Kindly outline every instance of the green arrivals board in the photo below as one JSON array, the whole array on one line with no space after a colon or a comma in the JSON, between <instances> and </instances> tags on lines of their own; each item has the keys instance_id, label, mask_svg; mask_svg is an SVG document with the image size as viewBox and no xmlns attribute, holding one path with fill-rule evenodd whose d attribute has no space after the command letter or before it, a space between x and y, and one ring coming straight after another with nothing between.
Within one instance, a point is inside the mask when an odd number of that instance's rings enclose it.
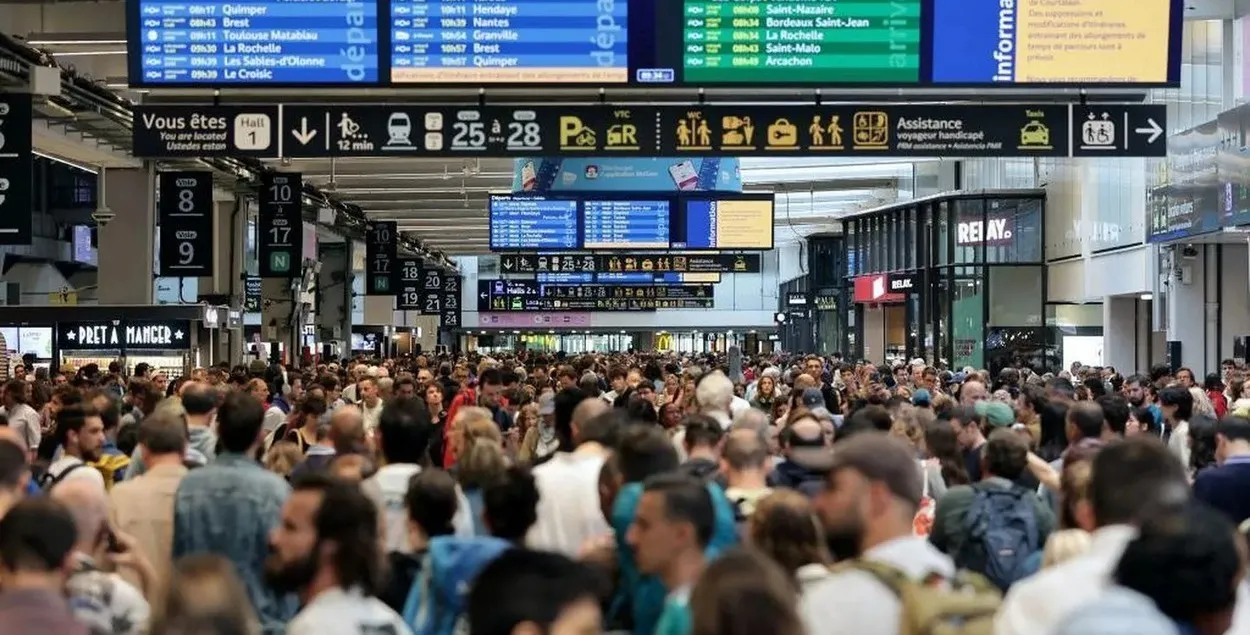
<instances>
[{"instance_id":1,"label":"green arrivals board","mask_svg":"<svg viewBox=\"0 0 1250 635\"><path fill-rule=\"evenodd\" d=\"M683 49L683 79L690 84L836 84L841 83L872 84L918 83L920 78L921 0L684 0Z\"/></svg>"}]
</instances>

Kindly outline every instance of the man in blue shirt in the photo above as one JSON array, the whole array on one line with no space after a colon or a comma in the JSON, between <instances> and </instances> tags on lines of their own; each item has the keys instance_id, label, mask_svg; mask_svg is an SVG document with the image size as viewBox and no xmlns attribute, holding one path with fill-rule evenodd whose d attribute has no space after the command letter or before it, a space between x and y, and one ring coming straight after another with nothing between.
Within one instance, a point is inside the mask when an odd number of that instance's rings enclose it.
<instances>
[{"instance_id":1,"label":"man in blue shirt","mask_svg":"<svg viewBox=\"0 0 1250 635\"><path fill-rule=\"evenodd\" d=\"M1230 416L1219 422L1216 428L1216 458L1219 465L1201 471L1196 475L1193 486L1193 493L1195 498L1222 512L1234 523L1239 525L1250 518L1250 496L1245 495L1250 489L1250 419L1236 416Z\"/></svg>"},{"instance_id":2,"label":"man in blue shirt","mask_svg":"<svg viewBox=\"0 0 1250 635\"><path fill-rule=\"evenodd\" d=\"M241 577L266 633L281 633L286 623L295 613L294 599L277 594L264 583L265 561L269 553L269 533L280 520L280 512L291 490L287 482L252 459L263 439L264 406L258 399L243 391L229 393L217 411L217 431L222 451L210 465L188 472L181 483L174 500L173 559L196 553L218 553L233 562Z\"/></svg>"}]
</instances>

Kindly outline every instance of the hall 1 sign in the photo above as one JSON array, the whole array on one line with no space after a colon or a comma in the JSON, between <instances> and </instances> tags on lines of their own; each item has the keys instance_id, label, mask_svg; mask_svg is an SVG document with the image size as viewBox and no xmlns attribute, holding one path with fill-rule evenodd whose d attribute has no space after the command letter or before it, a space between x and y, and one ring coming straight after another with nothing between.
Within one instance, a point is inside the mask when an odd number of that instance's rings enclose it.
<instances>
[{"instance_id":1,"label":"hall 1 sign","mask_svg":"<svg viewBox=\"0 0 1250 635\"><path fill-rule=\"evenodd\" d=\"M89 350L185 350L191 347L191 322L185 320L137 321L114 320L94 322L62 322L57 325L57 340L59 349L80 351Z\"/></svg>"}]
</instances>

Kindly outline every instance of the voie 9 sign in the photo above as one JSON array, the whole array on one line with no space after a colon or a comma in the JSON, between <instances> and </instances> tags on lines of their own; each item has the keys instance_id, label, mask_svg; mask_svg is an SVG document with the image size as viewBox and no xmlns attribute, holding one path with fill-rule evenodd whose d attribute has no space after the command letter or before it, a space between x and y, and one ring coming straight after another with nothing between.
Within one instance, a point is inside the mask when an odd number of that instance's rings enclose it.
<instances>
[{"instance_id":1,"label":"voie 9 sign","mask_svg":"<svg viewBox=\"0 0 1250 635\"><path fill-rule=\"evenodd\" d=\"M990 216L984 221L976 220L959 221L956 226L956 246L993 245L1009 245L1013 243L1015 231L1015 219L1011 217L994 217Z\"/></svg>"}]
</instances>

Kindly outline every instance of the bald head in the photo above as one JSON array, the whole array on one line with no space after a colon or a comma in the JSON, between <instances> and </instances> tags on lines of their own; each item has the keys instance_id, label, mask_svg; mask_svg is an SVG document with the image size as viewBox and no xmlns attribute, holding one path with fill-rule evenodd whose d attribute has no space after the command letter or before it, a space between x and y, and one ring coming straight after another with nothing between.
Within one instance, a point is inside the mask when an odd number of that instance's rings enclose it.
<instances>
[{"instance_id":1,"label":"bald head","mask_svg":"<svg viewBox=\"0 0 1250 635\"><path fill-rule=\"evenodd\" d=\"M986 400L989 396L985 384L977 380L969 380L964 383L960 390L960 403L967 406L975 406L976 402Z\"/></svg>"},{"instance_id":2,"label":"bald head","mask_svg":"<svg viewBox=\"0 0 1250 635\"><path fill-rule=\"evenodd\" d=\"M575 427L582 427L588 421L610 409L606 401L599 399L585 399L576 406L573 412L572 419L572 425Z\"/></svg>"},{"instance_id":3,"label":"bald head","mask_svg":"<svg viewBox=\"0 0 1250 635\"><path fill-rule=\"evenodd\" d=\"M347 454L358 451L366 445L366 434L361 410L355 405L345 405L336 409L331 415L329 437L337 453L342 454Z\"/></svg>"},{"instance_id":4,"label":"bald head","mask_svg":"<svg viewBox=\"0 0 1250 635\"><path fill-rule=\"evenodd\" d=\"M67 479L57 484L50 492L50 497L66 506L73 517L77 532L77 541L76 549L87 552L93 552L103 537L108 517L108 498L102 483L93 479Z\"/></svg>"},{"instance_id":5,"label":"bald head","mask_svg":"<svg viewBox=\"0 0 1250 635\"><path fill-rule=\"evenodd\" d=\"M762 435L767 431L769 425L768 415L759 409L753 408L749 408L741 411L734 418L732 428L734 430L749 430L754 431Z\"/></svg>"}]
</instances>

